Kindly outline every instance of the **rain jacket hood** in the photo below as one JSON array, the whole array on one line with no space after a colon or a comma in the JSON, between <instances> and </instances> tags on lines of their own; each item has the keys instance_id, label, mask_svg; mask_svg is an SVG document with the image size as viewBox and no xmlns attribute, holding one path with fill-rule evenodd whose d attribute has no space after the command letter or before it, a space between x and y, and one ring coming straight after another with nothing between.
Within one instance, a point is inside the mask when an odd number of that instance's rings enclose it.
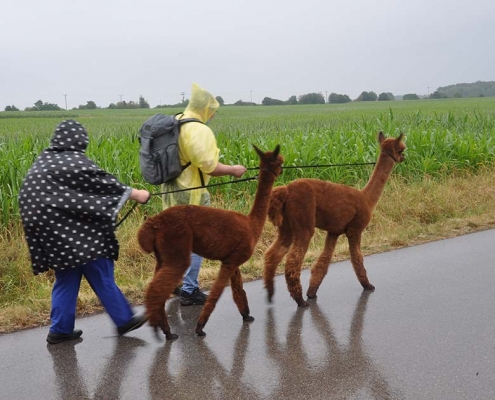
<instances>
[{"instance_id":1,"label":"rain jacket hood","mask_svg":"<svg viewBox=\"0 0 495 400\"><path fill-rule=\"evenodd\" d=\"M76 121L72 120L68 120L60 123L56 129L51 140L49 150L62 151L75 151L85 153L87 147L89 142L88 135L86 129Z\"/></svg>"},{"instance_id":2,"label":"rain jacket hood","mask_svg":"<svg viewBox=\"0 0 495 400\"><path fill-rule=\"evenodd\" d=\"M186 109L184 114L188 117L192 117L196 118L205 123L212 117L219 108L219 104L213 95L206 90L202 88L197 84L193 82L192 87L191 98Z\"/></svg>"}]
</instances>

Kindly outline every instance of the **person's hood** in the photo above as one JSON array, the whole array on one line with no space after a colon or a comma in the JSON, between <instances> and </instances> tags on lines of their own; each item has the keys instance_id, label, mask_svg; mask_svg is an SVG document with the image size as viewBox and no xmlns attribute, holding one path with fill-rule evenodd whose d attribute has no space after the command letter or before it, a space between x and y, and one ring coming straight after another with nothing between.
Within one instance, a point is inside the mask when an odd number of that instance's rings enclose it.
<instances>
[{"instance_id":1,"label":"person's hood","mask_svg":"<svg viewBox=\"0 0 495 400\"><path fill-rule=\"evenodd\" d=\"M75 151L84 153L88 145L89 141L88 135L86 129L81 124L74 120L65 120L58 125L51 140L49 149L57 151Z\"/></svg>"},{"instance_id":2,"label":"person's hood","mask_svg":"<svg viewBox=\"0 0 495 400\"><path fill-rule=\"evenodd\" d=\"M220 105L213 95L206 90L202 88L197 84L193 82L192 88L191 97L185 112L189 116L193 116L201 121L205 123L213 116L218 109Z\"/></svg>"}]
</instances>

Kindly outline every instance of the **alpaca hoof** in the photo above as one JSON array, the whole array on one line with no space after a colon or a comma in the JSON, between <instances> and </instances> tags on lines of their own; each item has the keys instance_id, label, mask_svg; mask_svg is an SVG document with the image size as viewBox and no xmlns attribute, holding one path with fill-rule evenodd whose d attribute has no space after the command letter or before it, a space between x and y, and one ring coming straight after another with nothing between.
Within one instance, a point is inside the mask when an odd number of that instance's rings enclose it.
<instances>
[{"instance_id":1,"label":"alpaca hoof","mask_svg":"<svg viewBox=\"0 0 495 400\"><path fill-rule=\"evenodd\" d=\"M196 329L195 331L198 336L206 336L206 334L203 330L204 324L197 324Z\"/></svg>"},{"instance_id":2,"label":"alpaca hoof","mask_svg":"<svg viewBox=\"0 0 495 400\"><path fill-rule=\"evenodd\" d=\"M273 297L274 293L274 291L272 290L268 290L267 296L267 300L271 305Z\"/></svg>"},{"instance_id":3,"label":"alpaca hoof","mask_svg":"<svg viewBox=\"0 0 495 400\"><path fill-rule=\"evenodd\" d=\"M374 286L371 284L366 284L368 285L363 285L364 290L373 291L375 290L375 286Z\"/></svg>"},{"instance_id":4,"label":"alpaca hoof","mask_svg":"<svg viewBox=\"0 0 495 400\"><path fill-rule=\"evenodd\" d=\"M251 322L255 320L255 318L249 315L247 316L243 316L243 321L246 322Z\"/></svg>"},{"instance_id":5,"label":"alpaca hoof","mask_svg":"<svg viewBox=\"0 0 495 400\"><path fill-rule=\"evenodd\" d=\"M174 334L170 332L169 333L165 333L166 339L169 340L173 340L178 338L179 336L176 334Z\"/></svg>"},{"instance_id":6,"label":"alpaca hoof","mask_svg":"<svg viewBox=\"0 0 495 400\"><path fill-rule=\"evenodd\" d=\"M304 300L299 300L298 302L297 300L298 307L303 308L308 306L310 304Z\"/></svg>"},{"instance_id":7,"label":"alpaca hoof","mask_svg":"<svg viewBox=\"0 0 495 400\"><path fill-rule=\"evenodd\" d=\"M307 293L306 294L309 300L310 299L316 299L317 297L316 290L314 290L308 289Z\"/></svg>"}]
</instances>

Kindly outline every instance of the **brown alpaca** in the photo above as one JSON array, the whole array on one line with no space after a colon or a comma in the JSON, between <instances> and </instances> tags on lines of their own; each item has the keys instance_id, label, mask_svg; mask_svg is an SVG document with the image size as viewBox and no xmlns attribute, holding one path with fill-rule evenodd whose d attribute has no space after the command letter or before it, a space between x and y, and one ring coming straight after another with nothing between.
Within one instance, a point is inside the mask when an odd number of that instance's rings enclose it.
<instances>
[{"instance_id":1,"label":"brown alpaca","mask_svg":"<svg viewBox=\"0 0 495 400\"><path fill-rule=\"evenodd\" d=\"M314 179L298 179L287 185L274 188L271 194L268 217L278 230L278 237L265 254L264 261L264 281L270 303L274 293L274 276L277 267L286 254L285 277L289 292L300 308L308 305L303 298L300 280L301 267L311 239L316 227L327 232L324 249L312 267L309 287L307 293L308 298L316 298L317 291L326 274L339 236L345 234L348 240L351 261L358 280L365 290L375 290L374 286L368 280L361 250L361 234L371 220L372 212L378 201L395 164L403 161L406 145L402 142L403 133L397 139L386 138L381 131L377 136L380 144L380 154L372 175L366 187L361 190L330 182Z\"/></svg>"},{"instance_id":2,"label":"brown alpaca","mask_svg":"<svg viewBox=\"0 0 495 400\"><path fill-rule=\"evenodd\" d=\"M210 207L189 205L172 207L146 220L138 232L138 242L145 252L154 252L157 264L154 276L146 291L145 302L150 325L156 330L160 327L167 339L176 339L178 335L171 333L165 310L165 303L174 289L180 282L189 265L192 252L208 259L222 261L219 274L210 291L197 323L196 332L199 336L205 336L203 329L224 289L230 279L233 298L244 321L252 322L255 318L251 317L245 290L244 291L239 267L250 258L263 229L268 210L269 197L275 180L282 172L283 157L279 155L280 147L277 145L274 151L265 153L254 146L260 158L259 182L254 202L251 211L247 216L240 213Z\"/></svg>"}]
</instances>

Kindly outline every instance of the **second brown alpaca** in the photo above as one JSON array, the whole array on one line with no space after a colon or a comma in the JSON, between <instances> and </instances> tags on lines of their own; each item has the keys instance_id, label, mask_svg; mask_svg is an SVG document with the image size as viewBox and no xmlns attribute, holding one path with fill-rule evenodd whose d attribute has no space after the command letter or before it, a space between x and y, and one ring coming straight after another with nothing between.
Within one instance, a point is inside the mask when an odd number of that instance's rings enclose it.
<instances>
[{"instance_id":1,"label":"second brown alpaca","mask_svg":"<svg viewBox=\"0 0 495 400\"><path fill-rule=\"evenodd\" d=\"M145 293L145 302L149 323L154 329L161 328L167 339L174 339L179 337L171 332L165 311L165 303L174 289L180 282L189 265L192 252L208 259L221 261L220 271L210 291L197 323L196 332L200 337L205 335L203 329L224 289L230 279L233 298L244 321L253 321L244 289L239 267L251 257L264 226L268 210L269 197L275 180L282 172L283 157L279 153L279 146L272 152L263 152L254 146L260 160L259 182L254 202L248 215L226 210L194 205L174 206L146 220L138 232L138 242L145 252L154 252L157 263L154 276Z\"/></svg>"},{"instance_id":2,"label":"second brown alpaca","mask_svg":"<svg viewBox=\"0 0 495 400\"><path fill-rule=\"evenodd\" d=\"M268 300L271 301L274 293L274 277L276 269L286 254L285 275L288 290L300 308L308 305L303 298L300 274L305 255L316 228L327 231L324 248L311 270L311 276L307 294L308 298L317 298L316 293L328 270L339 236L345 234L348 240L351 260L356 275L364 290L375 290L374 286L369 282L363 260L361 249L361 239L363 231L370 222L373 210L378 202L387 181L395 164L403 161L406 147L402 140L403 134L396 138L386 138L380 131L378 137L380 152L376 166L366 187L361 190L347 186L316 179L298 179L285 186L274 188L271 195L268 217L278 230L278 237L266 252L264 259L264 280L268 295Z\"/></svg>"}]
</instances>

